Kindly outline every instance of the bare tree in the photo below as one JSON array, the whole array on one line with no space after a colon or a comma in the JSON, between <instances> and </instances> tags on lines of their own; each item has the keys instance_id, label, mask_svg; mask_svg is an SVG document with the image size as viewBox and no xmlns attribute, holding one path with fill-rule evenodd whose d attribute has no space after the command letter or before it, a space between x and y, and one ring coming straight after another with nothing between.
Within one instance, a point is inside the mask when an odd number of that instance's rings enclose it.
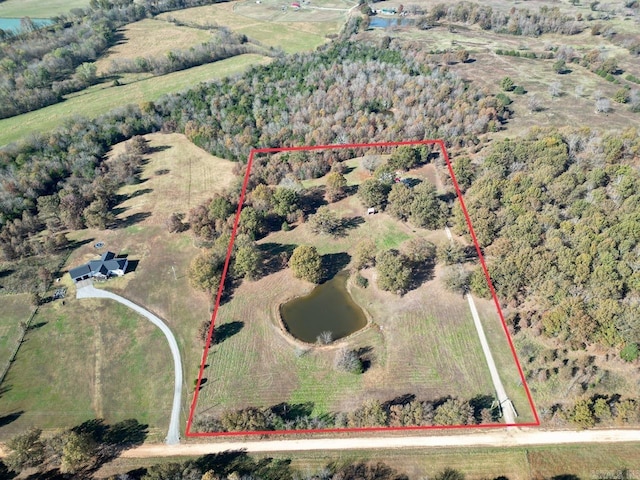
<instances>
[{"instance_id":1,"label":"bare tree","mask_svg":"<svg viewBox=\"0 0 640 480\"><path fill-rule=\"evenodd\" d=\"M554 81L549 85L549 89L548 90L551 97L557 97L561 96L562 92L562 84L558 81Z\"/></svg>"},{"instance_id":2,"label":"bare tree","mask_svg":"<svg viewBox=\"0 0 640 480\"><path fill-rule=\"evenodd\" d=\"M333 340L333 335L331 331L324 331L317 337L316 342L319 345L326 345L330 344Z\"/></svg>"},{"instance_id":3,"label":"bare tree","mask_svg":"<svg viewBox=\"0 0 640 480\"><path fill-rule=\"evenodd\" d=\"M532 112L538 112L542 110L543 108L542 102L539 97L534 94L529 97L528 103L528 107L531 113Z\"/></svg>"},{"instance_id":4,"label":"bare tree","mask_svg":"<svg viewBox=\"0 0 640 480\"><path fill-rule=\"evenodd\" d=\"M611 111L611 103L609 99L605 98L600 98L596 100L595 105L595 109L596 113L606 113L610 111Z\"/></svg>"}]
</instances>

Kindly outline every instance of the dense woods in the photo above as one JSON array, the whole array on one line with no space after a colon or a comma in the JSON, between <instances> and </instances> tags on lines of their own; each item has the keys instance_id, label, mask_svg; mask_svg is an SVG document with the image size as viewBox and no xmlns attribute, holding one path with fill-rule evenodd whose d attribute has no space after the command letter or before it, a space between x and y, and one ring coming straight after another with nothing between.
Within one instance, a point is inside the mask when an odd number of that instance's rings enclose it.
<instances>
[{"instance_id":1,"label":"dense woods","mask_svg":"<svg viewBox=\"0 0 640 480\"><path fill-rule=\"evenodd\" d=\"M636 163L640 149L640 139L633 128L619 134L600 134L586 130L561 132L545 129L533 129L525 139L498 142L485 157L477 179L464 194L478 238L490 261L490 269L499 298L514 308L511 327L515 330L532 326L546 336L557 337L576 350L594 343L607 347L622 347L640 342L640 324L637 317L640 297L640 270L638 262L640 235L640 198L636 187L640 182ZM456 226L463 233L464 224L460 209L456 209Z\"/></svg>"}]
</instances>

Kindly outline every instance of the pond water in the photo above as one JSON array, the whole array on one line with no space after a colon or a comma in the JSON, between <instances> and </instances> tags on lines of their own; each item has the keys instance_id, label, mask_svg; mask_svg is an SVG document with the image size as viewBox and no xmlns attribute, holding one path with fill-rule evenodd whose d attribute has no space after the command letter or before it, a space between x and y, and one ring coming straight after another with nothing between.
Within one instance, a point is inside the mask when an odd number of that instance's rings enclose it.
<instances>
[{"instance_id":1,"label":"pond water","mask_svg":"<svg viewBox=\"0 0 640 480\"><path fill-rule=\"evenodd\" d=\"M4 18L0 17L0 29L5 30L12 30L16 32L20 31L21 25L21 18ZM41 27L53 23L50 19L34 19L30 19L39 27Z\"/></svg>"},{"instance_id":2,"label":"pond water","mask_svg":"<svg viewBox=\"0 0 640 480\"><path fill-rule=\"evenodd\" d=\"M294 299L280 306L281 317L289 333L296 338L308 343L315 343L317 338L322 332L331 331L333 340L345 337L365 327L367 323L367 318L363 311L355 302L347 290L346 284L349 274L346 270L339 273L332 279L316 287L309 295Z\"/></svg>"},{"instance_id":3,"label":"pond water","mask_svg":"<svg viewBox=\"0 0 640 480\"><path fill-rule=\"evenodd\" d=\"M395 17L384 17L374 16L370 18L369 28L386 28L396 26L408 26L413 24L411 19Z\"/></svg>"}]
</instances>

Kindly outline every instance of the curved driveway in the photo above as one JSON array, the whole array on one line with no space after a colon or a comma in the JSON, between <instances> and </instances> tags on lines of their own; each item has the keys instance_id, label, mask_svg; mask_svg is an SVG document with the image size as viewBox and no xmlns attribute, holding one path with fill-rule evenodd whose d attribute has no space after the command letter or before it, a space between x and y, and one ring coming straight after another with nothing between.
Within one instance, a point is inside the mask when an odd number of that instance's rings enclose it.
<instances>
[{"instance_id":1,"label":"curved driveway","mask_svg":"<svg viewBox=\"0 0 640 480\"><path fill-rule=\"evenodd\" d=\"M122 304L135 311L146 318L160 329L166 337L170 347L174 362L175 375L174 396L171 416L168 433L165 441L167 444L174 445L180 443L180 412L183 378L180 354L177 342L173 334L167 325L157 316L145 309L125 298L108 291L94 288L92 284L78 288L76 298L105 298L114 300Z\"/></svg>"}]
</instances>

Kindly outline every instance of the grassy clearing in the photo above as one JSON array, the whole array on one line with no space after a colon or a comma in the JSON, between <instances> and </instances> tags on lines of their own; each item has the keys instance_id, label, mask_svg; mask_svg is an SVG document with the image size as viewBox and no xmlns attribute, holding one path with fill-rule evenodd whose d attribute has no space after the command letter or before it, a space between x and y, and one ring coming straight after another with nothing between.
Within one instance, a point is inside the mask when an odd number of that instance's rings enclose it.
<instances>
[{"instance_id":1,"label":"grassy clearing","mask_svg":"<svg viewBox=\"0 0 640 480\"><path fill-rule=\"evenodd\" d=\"M400 298L375 287L375 271L363 271L371 282L367 290L352 286L353 297L372 317L373 325L350 338L337 342L352 348L372 347L374 359L371 368L361 376L351 376L335 372L332 363L335 351L330 349L313 349L302 355L278 327L277 305L311 290L311 285L293 278L290 271L284 270L253 282L244 282L235 290L233 298L219 309L217 324L243 322L240 332L211 349L204 376L208 378L199 397L198 412L213 412L248 406L270 406L285 401L313 404L315 413L351 410L370 397L385 401L411 392L421 399L438 399L449 395L469 399L476 395L493 395L493 387L466 300L442 288L440 277L441 269L436 267L434 278ZM317 237L305 223L288 232L273 232L259 242L263 244L314 244L322 255L351 251L362 238L374 238L381 249L396 248L404 241L418 234L435 242L444 240L444 232L423 230L399 223L386 214L366 215L355 196L332 204L332 208L344 218L362 217L362 223L339 238ZM488 332L501 359L510 356L503 332L494 329ZM351 184L363 176L354 163L348 176ZM500 365L513 370L508 378L518 374L511 358L511 365L504 361ZM516 399L519 409L525 407Z\"/></svg>"},{"instance_id":2,"label":"grassy clearing","mask_svg":"<svg viewBox=\"0 0 640 480\"><path fill-rule=\"evenodd\" d=\"M45 1L39 0L6 0L0 3L0 17L17 18L28 16L32 18L46 18L69 12L72 8L83 8L89 6L89 0L49 0Z\"/></svg>"},{"instance_id":3,"label":"grassy clearing","mask_svg":"<svg viewBox=\"0 0 640 480\"><path fill-rule=\"evenodd\" d=\"M65 120L77 115L94 118L114 108L128 104L155 100L165 94L182 91L199 83L240 73L253 65L270 61L267 57L253 54L246 54L217 62L157 77L139 79L127 84L125 79L122 86L115 87L108 83L99 84L77 93L69 95L64 102L0 121L0 145L11 143L33 133L51 130L57 126L63 124Z\"/></svg>"},{"instance_id":4,"label":"grassy clearing","mask_svg":"<svg viewBox=\"0 0 640 480\"><path fill-rule=\"evenodd\" d=\"M148 322L118 304L94 300L75 300L70 278L65 275L61 283L70 288L66 305L56 302L42 306L33 324L44 324L29 333L5 385L10 389L2 398L0 414L25 411L18 420L0 429L0 437L5 438L31 424L45 427L69 427L89 418L102 416L111 422L131 417L150 425L154 440L161 440L166 433L173 391L173 365L164 336ZM103 231L85 230L69 234L75 240L88 242L72 253L66 267L73 267L95 257L98 253L93 245L99 240L105 242L106 248L129 256L136 270L100 286L117 292L158 314L172 329L180 346L187 380L195 377L201 354L196 338L196 331L201 322L209 317L207 297L192 290L186 277L187 267L197 252L189 234L169 234L161 223L171 211L184 211L198 202L231 182L231 163L211 156L188 142L183 135L148 135L154 153L150 154L141 175L142 183L124 188L118 193L129 198L123 202L119 216L122 227ZM191 400L185 380L184 413ZM99 389L95 379L99 370ZM113 148L118 151L125 147L118 145ZM75 379L71 389L69 379Z\"/></svg>"},{"instance_id":5,"label":"grassy clearing","mask_svg":"<svg viewBox=\"0 0 640 480\"><path fill-rule=\"evenodd\" d=\"M150 425L153 438L159 439L167 426L171 405L172 383L171 358L164 338L155 334L151 324L122 306L95 301L78 301L73 298L67 298L64 305L59 301L41 306L33 322L35 327L29 333L3 385L7 390L2 397L0 415L21 412L17 420L0 428L0 437L5 439L33 425L45 428L71 427L91 418L105 418L109 423L133 417Z\"/></svg>"},{"instance_id":6,"label":"grassy clearing","mask_svg":"<svg viewBox=\"0 0 640 480\"><path fill-rule=\"evenodd\" d=\"M327 11L315 10L291 12L282 11L282 4L272 0L267 0L259 4L252 2L232 2L193 8L159 15L158 18L166 20L175 19L185 23L203 26L220 25L243 34L267 46L281 48L288 53L293 53L312 50L326 42L327 35L337 34L346 20L346 6L336 7L344 10Z\"/></svg>"},{"instance_id":7,"label":"grassy clearing","mask_svg":"<svg viewBox=\"0 0 640 480\"><path fill-rule=\"evenodd\" d=\"M134 59L138 57L159 56L164 54L171 50L185 49L207 41L211 36L208 32L198 29L179 26L154 19L146 19L127 25L118 31L123 39L108 50L106 55L96 62L99 74L107 70L112 60Z\"/></svg>"},{"instance_id":8,"label":"grassy clearing","mask_svg":"<svg viewBox=\"0 0 640 480\"><path fill-rule=\"evenodd\" d=\"M193 144L183 134L152 134L147 136L149 148L153 151L140 176L140 184L123 186L119 193L129 197L117 207L123 219L134 215L143 216L150 213L151 215L138 225L152 225L161 227L172 212L187 214L190 209L202 203L220 189L230 187L235 178L233 174L233 163L211 155ZM113 148L112 154L116 154L125 149L121 143Z\"/></svg>"},{"instance_id":9,"label":"grassy clearing","mask_svg":"<svg viewBox=\"0 0 640 480\"><path fill-rule=\"evenodd\" d=\"M14 295L4 295L0 296L0 310L2 314L0 318L0 371L2 371L14 349L21 334L20 322L26 322L31 315L33 308L31 307L28 294L18 294Z\"/></svg>"}]
</instances>

